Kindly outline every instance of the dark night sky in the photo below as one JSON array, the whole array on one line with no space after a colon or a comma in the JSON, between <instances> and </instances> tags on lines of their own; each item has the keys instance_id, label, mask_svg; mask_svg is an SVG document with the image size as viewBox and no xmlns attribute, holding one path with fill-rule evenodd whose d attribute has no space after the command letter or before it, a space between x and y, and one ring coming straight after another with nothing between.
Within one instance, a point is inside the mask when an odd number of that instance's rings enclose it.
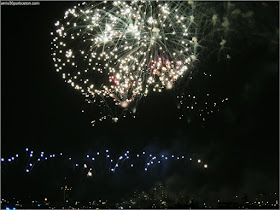
<instances>
[{"instance_id":1,"label":"dark night sky","mask_svg":"<svg viewBox=\"0 0 280 210\"><path fill-rule=\"evenodd\" d=\"M65 152L76 154L85 154L97 147L102 148L108 147L117 152L125 149L129 149L138 151L142 149L184 151L202 155L209 162L209 169L204 173L193 172L185 174L176 173L160 178L161 181L182 189L189 193L207 198L226 196L230 196L236 193L279 192L279 122L279 99L278 44L272 44L272 37L277 37L276 30L278 26L278 3L271 3L263 12L263 16L255 18L258 28L256 36L240 35L234 43L231 62L218 62L213 59L208 59L206 64L201 60L197 66L203 70L220 72L206 85L194 84L194 87L208 89L207 85L217 90L211 94L220 94L228 97L229 101L221 110L210 118L203 127L198 123L189 124L178 119L178 112L174 95L170 93L162 94L152 94L141 102L138 111L137 119L130 119L122 120L116 124L104 123L92 128L90 122L91 118L86 113L82 113L83 97L62 80L60 76L55 71L51 57L50 44L51 39L50 33L53 29L53 23L74 3L60 2L41 2L41 6L2 6L1 21L2 38L1 42L2 66L2 130L1 147L2 157L8 156L21 151L28 147L38 151ZM32 194L36 191L36 187L27 188L23 186L41 182L56 183L50 186L60 185L61 181L54 172L48 172L49 180L32 179L18 172L18 181L14 180L16 175L7 177L8 172L2 172L2 194L8 193L27 192ZM47 184L45 193L40 191L40 195L50 194L51 187L47 188ZM116 185L124 189L129 188L125 183ZM139 179L139 183L146 183L148 189L151 183ZM256 6L256 15L260 11ZM126 181L120 178L118 183Z\"/></svg>"}]
</instances>

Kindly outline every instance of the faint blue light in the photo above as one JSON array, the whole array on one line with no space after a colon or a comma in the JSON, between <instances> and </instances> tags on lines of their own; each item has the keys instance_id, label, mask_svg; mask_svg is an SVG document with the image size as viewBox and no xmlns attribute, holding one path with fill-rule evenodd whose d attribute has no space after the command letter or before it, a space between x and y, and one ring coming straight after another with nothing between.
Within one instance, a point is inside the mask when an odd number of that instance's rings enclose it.
<instances>
[{"instance_id":1,"label":"faint blue light","mask_svg":"<svg viewBox=\"0 0 280 210\"><path fill-rule=\"evenodd\" d=\"M124 155L127 156L126 152Z\"/></svg>"},{"instance_id":2,"label":"faint blue light","mask_svg":"<svg viewBox=\"0 0 280 210\"><path fill-rule=\"evenodd\" d=\"M41 157L43 157L43 154L41 154Z\"/></svg>"},{"instance_id":3,"label":"faint blue light","mask_svg":"<svg viewBox=\"0 0 280 210\"><path fill-rule=\"evenodd\" d=\"M71 157L68 159L71 160Z\"/></svg>"},{"instance_id":4,"label":"faint blue light","mask_svg":"<svg viewBox=\"0 0 280 210\"><path fill-rule=\"evenodd\" d=\"M1 158L2 163L4 160L4 158Z\"/></svg>"},{"instance_id":5,"label":"faint blue light","mask_svg":"<svg viewBox=\"0 0 280 210\"><path fill-rule=\"evenodd\" d=\"M129 159L129 156L127 156L126 159Z\"/></svg>"},{"instance_id":6,"label":"faint blue light","mask_svg":"<svg viewBox=\"0 0 280 210\"><path fill-rule=\"evenodd\" d=\"M62 153L59 154L62 156Z\"/></svg>"},{"instance_id":7,"label":"faint blue light","mask_svg":"<svg viewBox=\"0 0 280 210\"><path fill-rule=\"evenodd\" d=\"M111 161L112 162L113 162L112 158Z\"/></svg>"},{"instance_id":8,"label":"faint blue light","mask_svg":"<svg viewBox=\"0 0 280 210\"><path fill-rule=\"evenodd\" d=\"M55 157L55 154L53 154L53 157Z\"/></svg>"},{"instance_id":9,"label":"faint blue light","mask_svg":"<svg viewBox=\"0 0 280 210\"><path fill-rule=\"evenodd\" d=\"M122 159L124 157L120 156L119 159Z\"/></svg>"},{"instance_id":10,"label":"faint blue light","mask_svg":"<svg viewBox=\"0 0 280 210\"><path fill-rule=\"evenodd\" d=\"M6 210L10 210L10 208L8 207L6 207Z\"/></svg>"},{"instance_id":11,"label":"faint blue light","mask_svg":"<svg viewBox=\"0 0 280 210\"><path fill-rule=\"evenodd\" d=\"M85 156L88 158L89 158L89 155Z\"/></svg>"},{"instance_id":12,"label":"faint blue light","mask_svg":"<svg viewBox=\"0 0 280 210\"><path fill-rule=\"evenodd\" d=\"M145 153L146 152L143 152L143 156Z\"/></svg>"},{"instance_id":13,"label":"faint blue light","mask_svg":"<svg viewBox=\"0 0 280 210\"><path fill-rule=\"evenodd\" d=\"M27 168L26 170L27 174L29 171Z\"/></svg>"},{"instance_id":14,"label":"faint blue light","mask_svg":"<svg viewBox=\"0 0 280 210\"><path fill-rule=\"evenodd\" d=\"M27 151L28 151L28 148L24 149Z\"/></svg>"},{"instance_id":15,"label":"faint blue light","mask_svg":"<svg viewBox=\"0 0 280 210\"><path fill-rule=\"evenodd\" d=\"M45 160L47 160L47 157L45 157Z\"/></svg>"},{"instance_id":16,"label":"faint blue light","mask_svg":"<svg viewBox=\"0 0 280 210\"><path fill-rule=\"evenodd\" d=\"M111 171L114 172L114 169L112 167Z\"/></svg>"},{"instance_id":17,"label":"faint blue light","mask_svg":"<svg viewBox=\"0 0 280 210\"><path fill-rule=\"evenodd\" d=\"M14 156L19 157L19 155L17 154Z\"/></svg>"},{"instance_id":18,"label":"faint blue light","mask_svg":"<svg viewBox=\"0 0 280 210\"><path fill-rule=\"evenodd\" d=\"M151 161L151 164L153 164L153 161Z\"/></svg>"},{"instance_id":19,"label":"faint blue light","mask_svg":"<svg viewBox=\"0 0 280 210\"><path fill-rule=\"evenodd\" d=\"M52 158L52 155L48 156L51 158Z\"/></svg>"},{"instance_id":20,"label":"faint blue light","mask_svg":"<svg viewBox=\"0 0 280 210\"><path fill-rule=\"evenodd\" d=\"M33 154L33 151L30 151L31 154Z\"/></svg>"},{"instance_id":21,"label":"faint blue light","mask_svg":"<svg viewBox=\"0 0 280 210\"><path fill-rule=\"evenodd\" d=\"M37 161L40 161L40 158L38 158Z\"/></svg>"},{"instance_id":22,"label":"faint blue light","mask_svg":"<svg viewBox=\"0 0 280 210\"><path fill-rule=\"evenodd\" d=\"M160 163L160 161L157 162Z\"/></svg>"},{"instance_id":23,"label":"faint blue light","mask_svg":"<svg viewBox=\"0 0 280 210\"><path fill-rule=\"evenodd\" d=\"M150 154L150 157L152 157L152 154Z\"/></svg>"},{"instance_id":24,"label":"faint blue light","mask_svg":"<svg viewBox=\"0 0 280 210\"><path fill-rule=\"evenodd\" d=\"M122 205L120 208L121 209L123 209Z\"/></svg>"},{"instance_id":25,"label":"faint blue light","mask_svg":"<svg viewBox=\"0 0 280 210\"><path fill-rule=\"evenodd\" d=\"M16 210L15 206L14 208L13 206L13 210Z\"/></svg>"},{"instance_id":26,"label":"faint blue light","mask_svg":"<svg viewBox=\"0 0 280 210\"><path fill-rule=\"evenodd\" d=\"M75 164L76 167L78 167L78 164Z\"/></svg>"},{"instance_id":27,"label":"faint blue light","mask_svg":"<svg viewBox=\"0 0 280 210\"><path fill-rule=\"evenodd\" d=\"M172 158L174 158L174 155L172 155Z\"/></svg>"},{"instance_id":28,"label":"faint blue light","mask_svg":"<svg viewBox=\"0 0 280 210\"><path fill-rule=\"evenodd\" d=\"M137 157L139 157L139 154L137 154Z\"/></svg>"},{"instance_id":29,"label":"faint blue light","mask_svg":"<svg viewBox=\"0 0 280 210\"><path fill-rule=\"evenodd\" d=\"M145 168L145 171L147 171L147 168Z\"/></svg>"},{"instance_id":30,"label":"faint blue light","mask_svg":"<svg viewBox=\"0 0 280 210\"><path fill-rule=\"evenodd\" d=\"M30 158L31 157L34 155L30 154Z\"/></svg>"},{"instance_id":31,"label":"faint blue light","mask_svg":"<svg viewBox=\"0 0 280 210\"><path fill-rule=\"evenodd\" d=\"M184 156L182 156L182 159L184 159Z\"/></svg>"},{"instance_id":32,"label":"faint blue light","mask_svg":"<svg viewBox=\"0 0 280 210\"><path fill-rule=\"evenodd\" d=\"M14 157L11 157L12 160L14 160Z\"/></svg>"},{"instance_id":33,"label":"faint blue light","mask_svg":"<svg viewBox=\"0 0 280 210\"><path fill-rule=\"evenodd\" d=\"M180 159L178 156L177 159Z\"/></svg>"},{"instance_id":34,"label":"faint blue light","mask_svg":"<svg viewBox=\"0 0 280 210\"><path fill-rule=\"evenodd\" d=\"M40 204L36 205L39 207L40 207Z\"/></svg>"},{"instance_id":35,"label":"faint blue light","mask_svg":"<svg viewBox=\"0 0 280 210\"><path fill-rule=\"evenodd\" d=\"M88 165L84 164L84 168L87 168L87 166Z\"/></svg>"},{"instance_id":36,"label":"faint blue light","mask_svg":"<svg viewBox=\"0 0 280 210\"><path fill-rule=\"evenodd\" d=\"M166 161L168 158L169 157L165 157Z\"/></svg>"},{"instance_id":37,"label":"faint blue light","mask_svg":"<svg viewBox=\"0 0 280 210\"><path fill-rule=\"evenodd\" d=\"M118 167L118 164L116 164L116 167Z\"/></svg>"},{"instance_id":38,"label":"faint blue light","mask_svg":"<svg viewBox=\"0 0 280 210\"><path fill-rule=\"evenodd\" d=\"M96 158L92 158L93 162L95 159Z\"/></svg>"},{"instance_id":39,"label":"faint blue light","mask_svg":"<svg viewBox=\"0 0 280 210\"><path fill-rule=\"evenodd\" d=\"M11 159L8 159L9 162L11 162Z\"/></svg>"},{"instance_id":40,"label":"faint blue light","mask_svg":"<svg viewBox=\"0 0 280 210\"><path fill-rule=\"evenodd\" d=\"M30 163L29 166L32 166L32 163Z\"/></svg>"},{"instance_id":41,"label":"faint blue light","mask_svg":"<svg viewBox=\"0 0 280 210\"><path fill-rule=\"evenodd\" d=\"M111 156L107 155L107 159L108 158Z\"/></svg>"},{"instance_id":42,"label":"faint blue light","mask_svg":"<svg viewBox=\"0 0 280 210\"><path fill-rule=\"evenodd\" d=\"M164 158L164 155L162 155L162 158Z\"/></svg>"},{"instance_id":43,"label":"faint blue light","mask_svg":"<svg viewBox=\"0 0 280 210\"><path fill-rule=\"evenodd\" d=\"M133 164L131 164L131 167L133 167Z\"/></svg>"}]
</instances>

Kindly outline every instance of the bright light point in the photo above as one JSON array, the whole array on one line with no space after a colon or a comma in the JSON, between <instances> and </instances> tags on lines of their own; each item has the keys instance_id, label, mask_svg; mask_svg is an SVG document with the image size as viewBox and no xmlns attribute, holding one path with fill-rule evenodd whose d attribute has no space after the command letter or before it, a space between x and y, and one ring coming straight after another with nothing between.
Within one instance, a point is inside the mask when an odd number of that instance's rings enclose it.
<instances>
[{"instance_id":1,"label":"bright light point","mask_svg":"<svg viewBox=\"0 0 280 210\"><path fill-rule=\"evenodd\" d=\"M168 82L166 86L167 89L172 89L173 88L173 84L170 82Z\"/></svg>"},{"instance_id":2,"label":"bright light point","mask_svg":"<svg viewBox=\"0 0 280 210\"><path fill-rule=\"evenodd\" d=\"M206 164L204 164L204 168L208 168L208 165Z\"/></svg>"},{"instance_id":3,"label":"bright light point","mask_svg":"<svg viewBox=\"0 0 280 210\"><path fill-rule=\"evenodd\" d=\"M201 163L201 161L202 160L198 159L198 163Z\"/></svg>"},{"instance_id":4,"label":"bright light point","mask_svg":"<svg viewBox=\"0 0 280 210\"><path fill-rule=\"evenodd\" d=\"M62 156L62 153L59 154Z\"/></svg>"},{"instance_id":5,"label":"bright light point","mask_svg":"<svg viewBox=\"0 0 280 210\"><path fill-rule=\"evenodd\" d=\"M11 159L8 159L8 162L11 162Z\"/></svg>"},{"instance_id":6,"label":"bright light point","mask_svg":"<svg viewBox=\"0 0 280 210\"><path fill-rule=\"evenodd\" d=\"M106 150L106 154L107 153L110 151Z\"/></svg>"},{"instance_id":7,"label":"bright light point","mask_svg":"<svg viewBox=\"0 0 280 210\"><path fill-rule=\"evenodd\" d=\"M27 174L29 171L27 168L26 170Z\"/></svg>"},{"instance_id":8,"label":"bright light point","mask_svg":"<svg viewBox=\"0 0 280 210\"><path fill-rule=\"evenodd\" d=\"M38 158L37 161L40 161L40 158Z\"/></svg>"},{"instance_id":9,"label":"bright light point","mask_svg":"<svg viewBox=\"0 0 280 210\"><path fill-rule=\"evenodd\" d=\"M90 171L89 170L87 176L90 177L92 177L92 172Z\"/></svg>"},{"instance_id":10,"label":"bright light point","mask_svg":"<svg viewBox=\"0 0 280 210\"><path fill-rule=\"evenodd\" d=\"M112 167L111 171L114 172L114 169Z\"/></svg>"},{"instance_id":11,"label":"bright light point","mask_svg":"<svg viewBox=\"0 0 280 210\"><path fill-rule=\"evenodd\" d=\"M145 171L147 171L147 168L145 168Z\"/></svg>"},{"instance_id":12,"label":"bright light point","mask_svg":"<svg viewBox=\"0 0 280 210\"><path fill-rule=\"evenodd\" d=\"M34 155L30 154L30 158L31 157Z\"/></svg>"},{"instance_id":13,"label":"bright light point","mask_svg":"<svg viewBox=\"0 0 280 210\"><path fill-rule=\"evenodd\" d=\"M87 158L89 158L89 155L86 155Z\"/></svg>"},{"instance_id":14,"label":"bright light point","mask_svg":"<svg viewBox=\"0 0 280 210\"><path fill-rule=\"evenodd\" d=\"M88 165L84 164L84 168L87 168L87 166Z\"/></svg>"},{"instance_id":15,"label":"bright light point","mask_svg":"<svg viewBox=\"0 0 280 210\"><path fill-rule=\"evenodd\" d=\"M101 153L97 152L97 156L98 155Z\"/></svg>"},{"instance_id":16,"label":"bright light point","mask_svg":"<svg viewBox=\"0 0 280 210\"><path fill-rule=\"evenodd\" d=\"M78 164L75 164L76 167L78 167Z\"/></svg>"},{"instance_id":17,"label":"bright light point","mask_svg":"<svg viewBox=\"0 0 280 210\"><path fill-rule=\"evenodd\" d=\"M19 157L19 155L17 154L14 156Z\"/></svg>"},{"instance_id":18,"label":"bright light point","mask_svg":"<svg viewBox=\"0 0 280 210\"><path fill-rule=\"evenodd\" d=\"M121 102L121 107L123 108L127 108L128 107L128 103L126 101L122 101L124 102Z\"/></svg>"},{"instance_id":19,"label":"bright light point","mask_svg":"<svg viewBox=\"0 0 280 210\"><path fill-rule=\"evenodd\" d=\"M28 151L28 148L24 149L27 151Z\"/></svg>"},{"instance_id":20,"label":"bright light point","mask_svg":"<svg viewBox=\"0 0 280 210\"><path fill-rule=\"evenodd\" d=\"M131 167L133 167L133 164L131 164Z\"/></svg>"},{"instance_id":21,"label":"bright light point","mask_svg":"<svg viewBox=\"0 0 280 210\"><path fill-rule=\"evenodd\" d=\"M32 166L32 163L30 163L29 166Z\"/></svg>"},{"instance_id":22,"label":"bright light point","mask_svg":"<svg viewBox=\"0 0 280 210\"><path fill-rule=\"evenodd\" d=\"M4 158L1 158L2 163L4 160Z\"/></svg>"},{"instance_id":23,"label":"bright light point","mask_svg":"<svg viewBox=\"0 0 280 210\"><path fill-rule=\"evenodd\" d=\"M145 155L145 152L143 152L143 155Z\"/></svg>"},{"instance_id":24,"label":"bright light point","mask_svg":"<svg viewBox=\"0 0 280 210\"><path fill-rule=\"evenodd\" d=\"M190 162L192 159L193 158L190 158Z\"/></svg>"}]
</instances>

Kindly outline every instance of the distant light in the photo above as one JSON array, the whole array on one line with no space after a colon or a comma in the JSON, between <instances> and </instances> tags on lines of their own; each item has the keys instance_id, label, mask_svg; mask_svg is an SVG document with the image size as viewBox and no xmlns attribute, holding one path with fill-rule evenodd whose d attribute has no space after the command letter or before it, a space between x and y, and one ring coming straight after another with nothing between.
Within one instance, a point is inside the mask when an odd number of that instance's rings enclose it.
<instances>
[{"instance_id":1,"label":"distant light","mask_svg":"<svg viewBox=\"0 0 280 210\"><path fill-rule=\"evenodd\" d=\"M24 149L27 151L28 151L28 148Z\"/></svg>"},{"instance_id":2,"label":"distant light","mask_svg":"<svg viewBox=\"0 0 280 210\"><path fill-rule=\"evenodd\" d=\"M68 159L71 160L71 157Z\"/></svg>"},{"instance_id":3,"label":"distant light","mask_svg":"<svg viewBox=\"0 0 280 210\"><path fill-rule=\"evenodd\" d=\"M178 160L181 158L177 157Z\"/></svg>"},{"instance_id":4,"label":"distant light","mask_svg":"<svg viewBox=\"0 0 280 210\"><path fill-rule=\"evenodd\" d=\"M84 164L84 168L87 168L87 166L88 165Z\"/></svg>"},{"instance_id":5,"label":"distant light","mask_svg":"<svg viewBox=\"0 0 280 210\"><path fill-rule=\"evenodd\" d=\"M59 154L62 156L62 153Z\"/></svg>"},{"instance_id":6,"label":"distant light","mask_svg":"<svg viewBox=\"0 0 280 210\"><path fill-rule=\"evenodd\" d=\"M174 158L174 155L172 155L172 158Z\"/></svg>"},{"instance_id":7,"label":"distant light","mask_svg":"<svg viewBox=\"0 0 280 210\"><path fill-rule=\"evenodd\" d=\"M198 163L201 163L201 161L202 160L198 159Z\"/></svg>"},{"instance_id":8,"label":"distant light","mask_svg":"<svg viewBox=\"0 0 280 210\"><path fill-rule=\"evenodd\" d=\"M92 177L92 172L90 170L87 175L87 176Z\"/></svg>"},{"instance_id":9,"label":"distant light","mask_svg":"<svg viewBox=\"0 0 280 210\"><path fill-rule=\"evenodd\" d=\"M157 162L160 163L160 161Z\"/></svg>"},{"instance_id":10,"label":"distant light","mask_svg":"<svg viewBox=\"0 0 280 210\"><path fill-rule=\"evenodd\" d=\"M143 152L143 156L145 153L146 152Z\"/></svg>"},{"instance_id":11,"label":"distant light","mask_svg":"<svg viewBox=\"0 0 280 210\"><path fill-rule=\"evenodd\" d=\"M38 158L37 161L40 161L40 158Z\"/></svg>"},{"instance_id":12,"label":"distant light","mask_svg":"<svg viewBox=\"0 0 280 210\"><path fill-rule=\"evenodd\" d=\"M131 164L131 167L133 167L133 164Z\"/></svg>"},{"instance_id":13,"label":"distant light","mask_svg":"<svg viewBox=\"0 0 280 210\"><path fill-rule=\"evenodd\" d=\"M4 158L1 158L2 163L4 160Z\"/></svg>"},{"instance_id":14,"label":"distant light","mask_svg":"<svg viewBox=\"0 0 280 210\"><path fill-rule=\"evenodd\" d=\"M152 154L150 154L150 157L152 157Z\"/></svg>"},{"instance_id":15,"label":"distant light","mask_svg":"<svg viewBox=\"0 0 280 210\"><path fill-rule=\"evenodd\" d=\"M121 209L123 209L122 205L120 208Z\"/></svg>"},{"instance_id":16,"label":"distant light","mask_svg":"<svg viewBox=\"0 0 280 210\"><path fill-rule=\"evenodd\" d=\"M193 158L190 158L190 162L192 159Z\"/></svg>"},{"instance_id":17,"label":"distant light","mask_svg":"<svg viewBox=\"0 0 280 210\"><path fill-rule=\"evenodd\" d=\"M97 152L97 156L98 155L101 153Z\"/></svg>"},{"instance_id":18,"label":"distant light","mask_svg":"<svg viewBox=\"0 0 280 210\"><path fill-rule=\"evenodd\" d=\"M30 154L30 158L31 157L34 155Z\"/></svg>"},{"instance_id":19,"label":"distant light","mask_svg":"<svg viewBox=\"0 0 280 210\"><path fill-rule=\"evenodd\" d=\"M116 164L116 167L118 167L118 164Z\"/></svg>"},{"instance_id":20,"label":"distant light","mask_svg":"<svg viewBox=\"0 0 280 210\"><path fill-rule=\"evenodd\" d=\"M78 164L75 164L76 167L78 167Z\"/></svg>"},{"instance_id":21,"label":"distant light","mask_svg":"<svg viewBox=\"0 0 280 210\"><path fill-rule=\"evenodd\" d=\"M119 159L122 159L124 157L120 156Z\"/></svg>"},{"instance_id":22,"label":"distant light","mask_svg":"<svg viewBox=\"0 0 280 210\"><path fill-rule=\"evenodd\" d=\"M14 157L11 157L12 160L14 160Z\"/></svg>"},{"instance_id":23,"label":"distant light","mask_svg":"<svg viewBox=\"0 0 280 210\"><path fill-rule=\"evenodd\" d=\"M10 210L10 208L8 207L6 207L6 210Z\"/></svg>"},{"instance_id":24,"label":"distant light","mask_svg":"<svg viewBox=\"0 0 280 210\"><path fill-rule=\"evenodd\" d=\"M107 155L107 159L108 158L111 156Z\"/></svg>"},{"instance_id":25,"label":"distant light","mask_svg":"<svg viewBox=\"0 0 280 210\"><path fill-rule=\"evenodd\" d=\"M137 154L137 157L139 157L139 154Z\"/></svg>"},{"instance_id":26,"label":"distant light","mask_svg":"<svg viewBox=\"0 0 280 210\"><path fill-rule=\"evenodd\" d=\"M36 205L39 207L40 207L40 204Z\"/></svg>"},{"instance_id":27,"label":"distant light","mask_svg":"<svg viewBox=\"0 0 280 210\"><path fill-rule=\"evenodd\" d=\"M111 171L114 172L114 169L112 167Z\"/></svg>"},{"instance_id":28,"label":"distant light","mask_svg":"<svg viewBox=\"0 0 280 210\"><path fill-rule=\"evenodd\" d=\"M53 155L50 155L50 159L52 156Z\"/></svg>"},{"instance_id":29,"label":"distant light","mask_svg":"<svg viewBox=\"0 0 280 210\"><path fill-rule=\"evenodd\" d=\"M17 154L14 156L19 157L19 155Z\"/></svg>"},{"instance_id":30,"label":"distant light","mask_svg":"<svg viewBox=\"0 0 280 210\"><path fill-rule=\"evenodd\" d=\"M13 206L13 210L16 210L15 206L14 208Z\"/></svg>"},{"instance_id":31,"label":"distant light","mask_svg":"<svg viewBox=\"0 0 280 210\"><path fill-rule=\"evenodd\" d=\"M89 155L85 156L88 158L89 158Z\"/></svg>"},{"instance_id":32,"label":"distant light","mask_svg":"<svg viewBox=\"0 0 280 210\"><path fill-rule=\"evenodd\" d=\"M47 160L47 157L45 157L45 160Z\"/></svg>"},{"instance_id":33,"label":"distant light","mask_svg":"<svg viewBox=\"0 0 280 210\"><path fill-rule=\"evenodd\" d=\"M208 168L208 165L206 164L204 164L204 168Z\"/></svg>"},{"instance_id":34,"label":"distant light","mask_svg":"<svg viewBox=\"0 0 280 210\"><path fill-rule=\"evenodd\" d=\"M164 158L164 155L162 155L162 158Z\"/></svg>"},{"instance_id":35,"label":"distant light","mask_svg":"<svg viewBox=\"0 0 280 210\"><path fill-rule=\"evenodd\" d=\"M96 158L92 158L93 162L95 159Z\"/></svg>"},{"instance_id":36,"label":"distant light","mask_svg":"<svg viewBox=\"0 0 280 210\"><path fill-rule=\"evenodd\" d=\"M29 171L27 168L26 170L27 174Z\"/></svg>"},{"instance_id":37,"label":"distant light","mask_svg":"<svg viewBox=\"0 0 280 210\"><path fill-rule=\"evenodd\" d=\"M110 151L106 150L106 154L107 153Z\"/></svg>"},{"instance_id":38,"label":"distant light","mask_svg":"<svg viewBox=\"0 0 280 210\"><path fill-rule=\"evenodd\" d=\"M147 168L145 168L145 171L147 171Z\"/></svg>"},{"instance_id":39,"label":"distant light","mask_svg":"<svg viewBox=\"0 0 280 210\"><path fill-rule=\"evenodd\" d=\"M55 154L53 154L53 157L55 157Z\"/></svg>"},{"instance_id":40,"label":"distant light","mask_svg":"<svg viewBox=\"0 0 280 210\"><path fill-rule=\"evenodd\" d=\"M169 157L165 157L166 161L168 158Z\"/></svg>"},{"instance_id":41,"label":"distant light","mask_svg":"<svg viewBox=\"0 0 280 210\"><path fill-rule=\"evenodd\" d=\"M129 151L126 152L129 153Z\"/></svg>"},{"instance_id":42,"label":"distant light","mask_svg":"<svg viewBox=\"0 0 280 210\"><path fill-rule=\"evenodd\" d=\"M11 162L11 159L8 159L9 162Z\"/></svg>"},{"instance_id":43,"label":"distant light","mask_svg":"<svg viewBox=\"0 0 280 210\"><path fill-rule=\"evenodd\" d=\"M30 163L29 166L32 166L32 163Z\"/></svg>"},{"instance_id":44,"label":"distant light","mask_svg":"<svg viewBox=\"0 0 280 210\"><path fill-rule=\"evenodd\" d=\"M113 162L112 158L111 161L112 162Z\"/></svg>"},{"instance_id":45,"label":"distant light","mask_svg":"<svg viewBox=\"0 0 280 210\"><path fill-rule=\"evenodd\" d=\"M182 156L182 160L183 159L186 157Z\"/></svg>"}]
</instances>

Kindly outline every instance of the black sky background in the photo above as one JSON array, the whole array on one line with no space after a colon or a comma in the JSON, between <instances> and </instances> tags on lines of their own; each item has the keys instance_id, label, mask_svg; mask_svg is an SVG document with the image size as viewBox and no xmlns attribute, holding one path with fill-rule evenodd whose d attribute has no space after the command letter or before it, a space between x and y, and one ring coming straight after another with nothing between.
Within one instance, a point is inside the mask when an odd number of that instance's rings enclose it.
<instances>
[{"instance_id":1,"label":"black sky background","mask_svg":"<svg viewBox=\"0 0 280 210\"><path fill-rule=\"evenodd\" d=\"M189 124L178 119L175 96L170 92L163 94L151 94L139 104L137 119L120 120L117 124L106 123L91 127L91 117L81 111L84 98L67 84L63 82L60 75L55 72L51 56L50 46L51 38L50 33L53 29L53 23L74 3L60 2L41 2L41 6L2 6L1 22L2 98L2 127L1 148L2 158L23 151L27 147L40 151L71 153L75 155L84 154L96 148L109 148L117 153L126 149L138 151L145 149L164 151L169 150L199 154L209 163L209 169L201 173L190 167L188 174L175 173L157 177L160 181L173 186L174 190L185 191L192 196L198 196L208 199L223 197L229 198L233 195L239 193L255 194L259 192L279 192L279 87L278 44L273 44L273 38L278 36L276 32L278 25L278 2L271 3L262 10L263 17L256 16L256 25L260 28L256 36L240 35L234 43L231 61L218 62L212 59L203 64L203 58L198 66L201 71L216 72L210 82L206 84L201 76L193 84L194 88L208 89L210 85L215 92L211 93L229 97L229 102L202 127L198 122ZM3 170L2 175L2 195L11 193L17 195L27 194L45 196L55 195L57 188L63 181L63 176L55 172L46 173L44 179L19 173L12 175ZM97 188L102 186L103 194L109 197L120 197L119 189L125 193L140 186L144 189L149 189L156 180L157 175L149 183L143 175L139 174L128 179L105 177L103 181L108 184L90 183ZM87 182L81 182L77 187L77 197L84 198L88 191ZM97 197L96 191L92 196Z\"/></svg>"}]
</instances>

